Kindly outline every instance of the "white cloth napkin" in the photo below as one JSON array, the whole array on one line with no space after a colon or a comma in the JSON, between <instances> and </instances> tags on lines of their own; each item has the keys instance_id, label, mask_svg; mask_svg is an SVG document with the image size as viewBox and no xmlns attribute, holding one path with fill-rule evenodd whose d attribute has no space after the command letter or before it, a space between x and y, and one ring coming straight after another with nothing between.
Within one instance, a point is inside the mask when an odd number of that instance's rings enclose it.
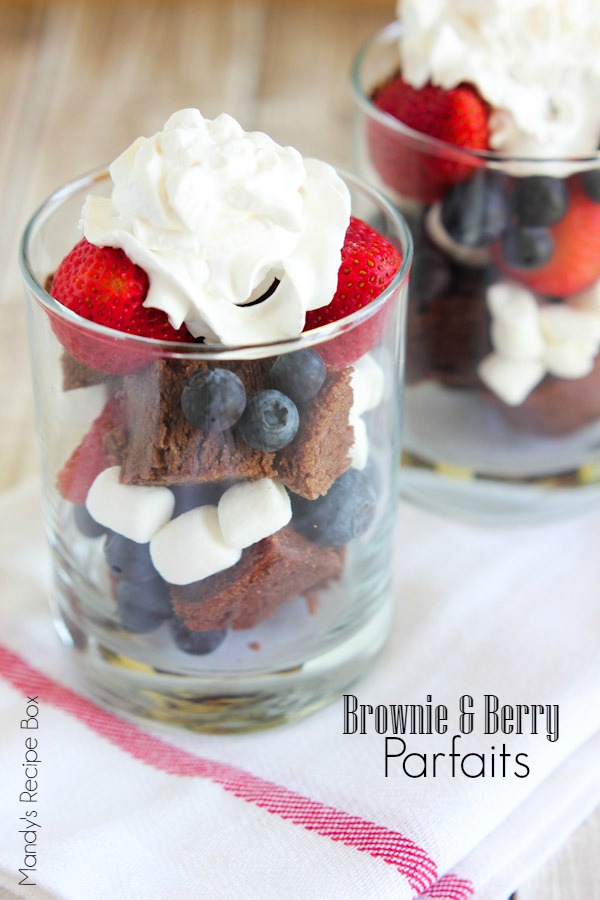
<instances>
[{"instance_id":1,"label":"white cloth napkin","mask_svg":"<svg viewBox=\"0 0 600 900\"><path fill-rule=\"evenodd\" d=\"M413 779L402 770L402 758L389 759L389 777L384 776L385 737L369 721L368 734L343 734L342 701L305 720L269 731L240 736L205 736L136 726L96 707L71 683L46 609L50 569L40 524L37 480L32 479L0 497L2 536L0 559L0 897L138 900L308 898L435 898L439 900L505 900L600 802L600 603L598 599L600 512L548 526L484 529L446 521L403 504L399 512L395 564L396 615L392 636L374 672L351 690L363 705L432 704L448 706L448 733L404 736L408 753L448 753L458 728L459 697L471 695L478 714L485 694L496 695L502 704L559 704L559 739L549 742L542 720L540 733L483 735L483 720L477 715L472 733L459 737L460 752L487 754L488 773L481 779L451 774L448 757L438 757L438 774ZM37 738L39 791L36 804L23 803L25 739ZM40 823L31 839L35 866L23 885L25 827ZM23 731L28 696L39 698L39 729ZM517 752L531 769L527 778L514 776ZM506 762L507 777L499 777L502 742L512 755ZM489 773L491 746L496 747L496 777Z\"/></svg>"}]
</instances>

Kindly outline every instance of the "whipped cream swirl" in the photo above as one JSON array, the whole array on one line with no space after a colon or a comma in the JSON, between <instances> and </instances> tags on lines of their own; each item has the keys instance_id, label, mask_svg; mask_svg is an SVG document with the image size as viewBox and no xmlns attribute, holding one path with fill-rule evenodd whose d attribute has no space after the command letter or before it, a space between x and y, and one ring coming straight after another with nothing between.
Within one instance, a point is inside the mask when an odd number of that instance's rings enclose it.
<instances>
[{"instance_id":1,"label":"whipped cream swirl","mask_svg":"<svg viewBox=\"0 0 600 900\"><path fill-rule=\"evenodd\" d=\"M306 311L328 305L335 291L342 247L350 216L350 196L347 187L332 167L318 160L304 159L295 148L280 146L261 132L245 132L229 114L207 121L197 109L184 109L171 116L161 132L149 138L139 137L109 168L114 185L110 199L89 195L81 215L84 237L95 245L119 247L149 275L150 286L145 305L163 310L176 330L184 323L193 335L227 345L254 345L292 338L303 332Z\"/></svg>"},{"instance_id":2,"label":"whipped cream swirl","mask_svg":"<svg viewBox=\"0 0 600 900\"><path fill-rule=\"evenodd\" d=\"M428 81L445 88L454 87L462 82L474 84L494 109L490 122L491 148L515 155L552 157L590 154L597 149L600 130L600 106L597 101L600 91L600 4L595 0L425 0L397 0L397 14L403 26L400 42L403 77L418 89Z\"/></svg>"}]
</instances>

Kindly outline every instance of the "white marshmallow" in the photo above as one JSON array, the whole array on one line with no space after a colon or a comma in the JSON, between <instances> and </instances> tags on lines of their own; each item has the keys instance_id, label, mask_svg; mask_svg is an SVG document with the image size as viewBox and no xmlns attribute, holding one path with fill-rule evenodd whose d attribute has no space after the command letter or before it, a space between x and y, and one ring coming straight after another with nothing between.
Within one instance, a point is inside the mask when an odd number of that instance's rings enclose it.
<instances>
[{"instance_id":1,"label":"white marshmallow","mask_svg":"<svg viewBox=\"0 0 600 900\"><path fill-rule=\"evenodd\" d=\"M353 392L353 403L351 416L358 416L377 407L383 398L385 377L382 369L371 354L367 353L354 362L351 377L351 384Z\"/></svg>"},{"instance_id":2,"label":"white marshmallow","mask_svg":"<svg viewBox=\"0 0 600 900\"><path fill-rule=\"evenodd\" d=\"M486 386L501 398L507 405L516 406L523 402L528 395L544 376L545 370L543 363L539 360L515 360L493 353L484 358L478 368L479 376Z\"/></svg>"},{"instance_id":3,"label":"white marshmallow","mask_svg":"<svg viewBox=\"0 0 600 900\"><path fill-rule=\"evenodd\" d=\"M161 576L170 584L187 584L204 579L236 564L241 556L241 551L231 548L224 542L220 527L216 506L206 505L191 510L171 520L158 531L150 542L150 553L153 564Z\"/></svg>"},{"instance_id":4,"label":"white marshmallow","mask_svg":"<svg viewBox=\"0 0 600 900\"><path fill-rule=\"evenodd\" d=\"M175 500L173 493L167 487L123 484L120 480L120 466L113 466L104 470L96 477L89 490L86 502L87 511L98 523L138 543L147 543L172 516Z\"/></svg>"},{"instance_id":5,"label":"white marshmallow","mask_svg":"<svg viewBox=\"0 0 600 900\"><path fill-rule=\"evenodd\" d=\"M349 451L349 455L352 467L360 470L364 469L367 463L369 454L369 444L366 424L360 416L351 416L349 423L352 426L354 434L354 441Z\"/></svg>"},{"instance_id":6,"label":"white marshmallow","mask_svg":"<svg viewBox=\"0 0 600 900\"><path fill-rule=\"evenodd\" d=\"M548 372L557 377L564 378L580 378L590 374L594 366L595 350L591 351L583 344L573 341L566 341L559 344L548 346L544 357L544 362Z\"/></svg>"},{"instance_id":7,"label":"white marshmallow","mask_svg":"<svg viewBox=\"0 0 600 900\"><path fill-rule=\"evenodd\" d=\"M224 541L228 546L239 549L243 549L275 533L288 524L292 516L291 502L288 493L280 482L267 478L256 481L241 482L230 487L222 496L218 505L218 518Z\"/></svg>"},{"instance_id":8,"label":"white marshmallow","mask_svg":"<svg viewBox=\"0 0 600 900\"><path fill-rule=\"evenodd\" d=\"M58 397L57 408L57 414L61 422L68 425L81 426L88 426L101 414L108 398L108 389L106 384L97 384L61 392Z\"/></svg>"},{"instance_id":9,"label":"white marshmallow","mask_svg":"<svg viewBox=\"0 0 600 900\"><path fill-rule=\"evenodd\" d=\"M587 346L591 349L597 349L600 339L600 316L596 313L562 304L548 304L540 308L539 314L542 330L548 342L552 344L567 342L574 342Z\"/></svg>"},{"instance_id":10,"label":"white marshmallow","mask_svg":"<svg viewBox=\"0 0 600 900\"><path fill-rule=\"evenodd\" d=\"M544 338L541 330L538 305L532 293L525 288L514 284L499 283L490 287L487 293L487 303L492 317L491 334L492 345L497 353L513 360L531 360L542 357L545 347Z\"/></svg>"},{"instance_id":11,"label":"white marshmallow","mask_svg":"<svg viewBox=\"0 0 600 900\"><path fill-rule=\"evenodd\" d=\"M489 247L472 248L458 243L446 231L441 220L441 202L433 204L425 218L425 229L428 235L434 243L456 261L473 268L486 266L491 260L491 252Z\"/></svg>"}]
</instances>

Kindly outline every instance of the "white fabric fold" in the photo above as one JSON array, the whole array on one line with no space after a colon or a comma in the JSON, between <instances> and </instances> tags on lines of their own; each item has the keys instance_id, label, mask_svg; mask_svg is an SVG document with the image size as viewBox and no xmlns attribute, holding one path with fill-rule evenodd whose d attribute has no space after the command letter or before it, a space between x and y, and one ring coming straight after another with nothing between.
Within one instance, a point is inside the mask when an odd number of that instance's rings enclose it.
<instances>
[{"instance_id":1,"label":"white fabric fold","mask_svg":"<svg viewBox=\"0 0 600 900\"><path fill-rule=\"evenodd\" d=\"M384 777L384 737L376 733L343 735L342 701L305 720L267 732L231 737L158 732L149 728L110 735L80 717L64 688L75 690L45 604L51 577L40 523L37 479L32 479L0 497L2 603L0 607L0 646L58 686L44 702L45 681L40 681L40 810L39 858L36 886L18 886L24 850L19 827L24 732L19 728L26 696L5 666L0 683L0 895L61 900L216 898L322 898L410 900L418 891L397 867L368 849L377 825L376 851L386 835L402 835L434 862L440 881L430 896L505 900L600 803L600 605L598 601L600 512L545 526L483 529L441 519L403 504L399 511L394 565L396 610L392 636L374 671L351 690L364 705L425 703L427 695L449 709L448 735L406 735L410 752L447 752L460 696L494 694L507 704L559 704L560 738L551 743L543 734L485 736L478 727L460 739L465 751L488 753L491 745L526 754L531 771L527 778L452 778L445 767L436 778L410 778L391 760L389 778ZM164 744L165 760L199 761L195 774L173 774L132 755L132 733L148 740L147 758ZM272 784L301 812L295 819L274 812ZM317 821L327 807L338 825L333 839ZM258 792L253 802L232 787L236 776Z\"/></svg>"}]
</instances>

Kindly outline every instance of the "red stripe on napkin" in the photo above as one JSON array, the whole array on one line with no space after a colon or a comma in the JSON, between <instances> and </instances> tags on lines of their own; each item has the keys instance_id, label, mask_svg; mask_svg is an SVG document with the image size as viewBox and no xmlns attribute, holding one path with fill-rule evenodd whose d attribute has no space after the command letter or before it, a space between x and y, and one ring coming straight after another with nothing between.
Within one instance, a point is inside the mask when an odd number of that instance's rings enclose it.
<instances>
[{"instance_id":1,"label":"red stripe on napkin","mask_svg":"<svg viewBox=\"0 0 600 900\"><path fill-rule=\"evenodd\" d=\"M422 900L446 900L465 900L472 895L474 891L474 887L470 881L451 874L443 876L427 890Z\"/></svg>"},{"instance_id":2,"label":"red stripe on napkin","mask_svg":"<svg viewBox=\"0 0 600 900\"><path fill-rule=\"evenodd\" d=\"M424 850L402 834L306 797L233 766L195 756L143 731L137 726L109 712L45 675L7 648L0 645L0 675L15 688L29 696L37 695L42 701L68 713L141 762L172 775L207 778L238 797L299 826L379 859L397 869L417 893L425 891L436 900L465 900L475 890L470 882L446 875L437 882L437 867Z\"/></svg>"}]
</instances>

